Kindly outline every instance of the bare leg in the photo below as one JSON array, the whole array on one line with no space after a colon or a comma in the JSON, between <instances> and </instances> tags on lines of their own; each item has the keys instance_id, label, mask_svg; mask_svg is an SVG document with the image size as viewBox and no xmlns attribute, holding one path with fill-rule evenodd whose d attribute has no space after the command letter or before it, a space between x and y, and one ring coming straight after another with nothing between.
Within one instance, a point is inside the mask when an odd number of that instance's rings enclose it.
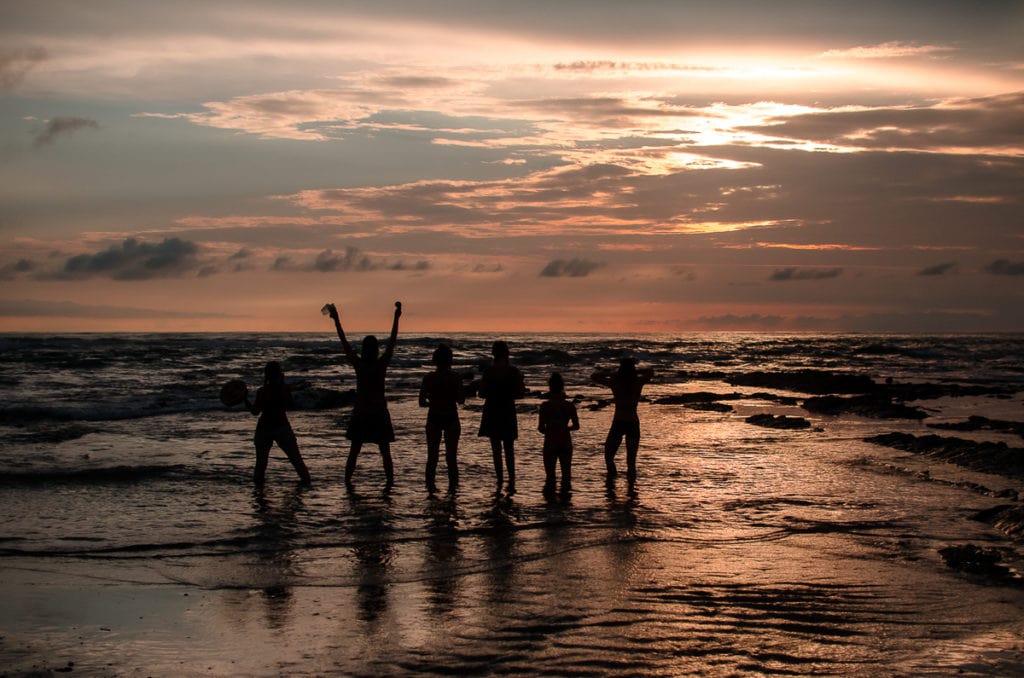
<instances>
[{"instance_id":1,"label":"bare leg","mask_svg":"<svg viewBox=\"0 0 1024 678\"><path fill-rule=\"evenodd\" d=\"M286 454L303 483L311 483L311 478L308 470L300 453L297 443L293 441L288 441L283 444L279 441L279 445Z\"/></svg>"},{"instance_id":2,"label":"bare leg","mask_svg":"<svg viewBox=\"0 0 1024 678\"><path fill-rule=\"evenodd\" d=\"M571 446L566 449L561 451L558 458L561 469L561 493L567 493L571 492L572 476L571 466L573 453L573 449Z\"/></svg>"},{"instance_id":3,"label":"bare leg","mask_svg":"<svg viewBox=\"0 0 1024 678\"><path fill-rule=\"evenodd\" d=\"M254 484L258 486L263 486L265 479L265 474L269 458L270 444L264 448L256 447L256 462L254 470Z\"/></svg>"},{"instance_id":4,"label":"bare leg","mask_svg":"<svg viewBox=\"0 0 1024 678\"><path fill-rule=\"evenodd\" d=\"M352 440L345 470L345 483L347 488L351 488L352 484L351 479L356 467L357 459L361 449L362 441Z\"/></svg>"},{"instance_id":5,"label":"bare leg","mask_svg":"<svg viewBox=\"0 0 1024 678\"><path fill-rule=\"evenodd\" d=\"M505 454L505 463L508 474L508 478L507 493L511 495L516 493L515 480L515 462L514 439L504 440Z\"/></svg>"},{"instance_id":6,"label":"bare leg","mask_svg":"<svg viewBox=\"0 0 1024 678\"><path fill-rule=\"evenodd\" d=\"M427 490L432 493L436 491L436 471L439 459L442 431L433 428L429 428L426 433L427 443L427 458L425 475L425 479Z\"/></svg>"},{"instance_id":7,"label":"bare leg","mask_svg":"<svg viewBox=\"0 0 1024 678\"><path fill-rule=\"evenodd\" d=\"M445 453L447 470L448 474L449 492L453 491L458 487L459 481L459 474L457 456L460 434L459 428L450 428L444 433Z\"/></svg>"},{"instance_id":8,"label":"bare leg","mask_svg":"<svg viewBox=\"0 0 1024 678\"><path fill-rule=\"evenodd\" d=\"M627 478L631 481L635 481L637 473L636 466L637 457L640 439L639 436L626 435L627 461Z\"/></svg>"},{"instance_id":9,"label":"bare leg","mask_svg":"<svg viewBox=\"0 0 1024 678\"><path fill-rule=\"evenodd\" d=\"M382 457L384 469L386 477L386 484L389 488L394 482L394 472L392 459L389 442L379 442L380 453Z\"/></svg>"},{"instance_id":10,"label":"bare leg","mask_svg":"<svg viewBox=\"0 0 1024 678\"><path fill-rule=\"evenodd\" d=\"M496 478L497 491L500 491L503 481L502 453L501 444L501 440L497 438L490 438L493 462Z\"/></svg>"},{"instance_id":11,"label":"bare leg","mask_svg":"<svg viewBox=\"0 0 1024 678\"><path fill-rule=\"evenodd\" d=\"M614 459L621 443L621 436L610 431L605 442L605 457L607 472L609 478L614 477L618 474Z\"/></svg>"},{"instance_id":12,"label":"bare leg","mask_svg":"<svg viewBox=\"0 0 1024 678\"><path fill-rule=\"evenodd\" d=\"M543 449L543 460L545 471L545 484L542 493L546 496L554 492L556 481L556 465L558 457L557 451L545 445Z\"/></svg>"}]
</instances>

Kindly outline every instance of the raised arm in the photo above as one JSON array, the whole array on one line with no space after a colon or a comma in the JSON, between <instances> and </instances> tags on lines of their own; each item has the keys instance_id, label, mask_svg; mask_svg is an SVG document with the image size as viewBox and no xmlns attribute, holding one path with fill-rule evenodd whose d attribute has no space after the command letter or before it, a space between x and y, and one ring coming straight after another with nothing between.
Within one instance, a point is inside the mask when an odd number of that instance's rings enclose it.
<instances>
[{"instance_id":1,"label":"raised arm","mask_svg":"<svg viewBox=\"0 0 1024 678\"><path fill-rule=\"evenodd\" d=\"M614 373L607 370L597 370L591 376L591 380L596 383L605 386L610 387L613 385Z\"/></svg>"},{"instance_id":2,"label":"raised arm","mask_svg":"<svg viewBox=\"0 0 1024 678\"><path fill-rule=\"evenodd\" d=\"M354 365L358 362L358 358L348 341L346 337L340 321L340 315L335 305L330 303L329 308L329 313L334 322L336 331L342 344L342 347L347 359Z\"/></svg>"},{"instance_id":3,"label":"raised arm","mask_svg":"<svg viewBox=\"0 0 1024 678\"><path fill-rule=\"evenodd\" d=\"M389 364L393 354L397 340L399 320L402 313L402 307L401 302L396 301L393 322L390 335L382 358L385 364Z\"/></svg>"}]
</instances>

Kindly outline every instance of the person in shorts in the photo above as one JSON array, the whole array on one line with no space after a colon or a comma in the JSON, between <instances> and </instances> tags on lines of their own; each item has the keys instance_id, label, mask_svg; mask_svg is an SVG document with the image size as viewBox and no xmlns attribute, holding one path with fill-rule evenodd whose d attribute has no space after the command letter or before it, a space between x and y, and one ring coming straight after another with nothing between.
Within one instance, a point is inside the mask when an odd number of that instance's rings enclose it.
<instances>
[{"instance_id":1,"label":"person in shorts","mask_svg":"<svg viewBox=\"0 0 1024 678\"><path fill-rule=\"evenodd\" d=\"M652 380L654 372L651 368L637 370L635 359L627 358L621 359L618 371L600 370L594 373L591 378L594 382L610 388L613 394L614 410L612 422L605 443L605 459L608 478L612 479L618 474L614 459L623 439L626 441L627 457L627 478L631 484L636 481L636 463L640 439L640 424L637 409L643 387Z\"/></svg>"},{"instance_id":2,"label":"person in shorts","mask_svg":"<svg viewBox=\"0 0 1024 678\"><path fill-rule=\"evenodd\" d=\"M311 483L310 475L298 448L297 440L287 417L286 411L294 406L290 390L285 381L283 370L278 362L271 361L266 364L264 374L264 384L257 390L254 402L245 395L245 404L251 413L259 416L254 437L254 442L256 453L256 463L254 473L254 483L258 486L263 486L271 448L275 442L285 453L303 482Z\"/></svg>"}]
</instances>

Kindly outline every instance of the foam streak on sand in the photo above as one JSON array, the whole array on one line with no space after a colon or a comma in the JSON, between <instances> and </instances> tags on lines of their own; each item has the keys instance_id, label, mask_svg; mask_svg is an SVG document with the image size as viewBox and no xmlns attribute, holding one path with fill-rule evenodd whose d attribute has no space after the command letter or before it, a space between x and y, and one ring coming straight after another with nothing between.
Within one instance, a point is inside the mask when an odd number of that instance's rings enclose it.
<instances>
[{"instance_id":1,"label":"foam streak on sand","mask_svg":"<svg viewBox=\"0 0 1024 678\"><path fill-rule=\"evenodd\" d=\"M479 401L470 398L464 413L459 494L428 496L423 487L423 417L415 396L437 337L402 338L389 379L397 481L387 494L376 454L363 454L352 495L343 491L344 423L352 380L334 343L319 335L0 337L4 397L0 409L0 504L5 514L0 539L0 662L10 675L65 669L92 674L348 675L484 673L582 675L629 672L656 675L772 673L856 675L942 673L1001 675L1020 672L1024 628L1018 529L1020 478L991 463L967 469L926 454L866 442L873 435L925 436L937 428L954 429L963 440L1020 448L1023 337L650 336L637 339L591 336L506 337L534 395L521 408L517 496L494 496L488 442L475 436ZM315 485L299 487L283 454L273 452L266 491L251 490L253 417L217 403L220 384L238 376L253 384L267 359L281 360L301 406L291 418ZM612 365L625 348L658 373L640 406L643 433L638 490L630 494L624 479L606 486L601 446L611 418L607 390L586 382L592 369ZM571 499L545 500L539 436L534 433L536 397L552 370L561 371L580 412ZM456 369L477 376L492 337L444 337L456 348ZM826 413L801 406L810 398L830 396L857 402L857 410ZM756 415L807 419L806 428L765 429L745 422ZM927 414L924 420L894 416L898 404ZM691 407L725 401L729 408Z\"/></svg>"}]
</instances>

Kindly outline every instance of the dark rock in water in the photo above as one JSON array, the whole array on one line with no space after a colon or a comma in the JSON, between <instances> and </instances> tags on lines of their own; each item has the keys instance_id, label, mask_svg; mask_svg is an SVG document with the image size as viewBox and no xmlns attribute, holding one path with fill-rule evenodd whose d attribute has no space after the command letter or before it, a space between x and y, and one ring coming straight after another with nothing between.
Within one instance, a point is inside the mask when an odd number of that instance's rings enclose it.
<instances>
[{"instance_id":1,"label":"dark rock in water","mask_svg":"<svg viewBox=\"0 0 1024 678\"><path fill-rule=\"evenodd\" d=\"M519 364L527 366L550 365L565 365L575 363L576 359L572 355L565 351L552 348L547 348L542 350L533 350L517 351L514 358Z\"/></svg>"},{"instance_id":2,"label":"dark rock in water","mask_svg":"<svg viewBox=\"0 0 1024 678\"><path fill-rule=\"evenodd\" d=\"M958 571L983 576L994 580L1000 583L1019 583L1019 579L1010 568L1002 564L1002 554L998 549L982 547L972 544L950 546L938 550L948 567Z\"/></svg>"},{"instance_id":3,"label":"dark rock in water","mask_svg":"<svg viewBox=\"0 0 1024 678\"><path fill-rule=\"evenodd\" d=\"M1018 435L1024 437L1024 422L1017 422L998 420L993 420L983 416L973 415L963 422L927 424L931 428L944 430L961 431L976 431L983 430L1013 433Z\"/></svg>"},{"instance_id":4,"label":"dark rock in water","mask_svg":"<svg viewBox=\"0 0 1024 678\"><path fill-rule=\"evenodd\" d=\"M805 400L802 407L811 413L829 415L852 414L871 418L888 419L911 419L918 420L928 417L927 413L917 408L893 402L884 396L867 395L855 396L846 398L833 395L812 397Z\"/></svg>"},{"instance_id":5,"label":"dark rock in water","mask_svg":"<svg viewBox=\"0 0 1024 678\"><path fill-rule=\"evenodd\" d=\"M777 403L782 405L795 406L799 404L799 400L795 397L785 396L764 392L756 392L747 397L754 399L764 400Z\"/></svg>"},{"instance_id":6,"label":"dark rock in water","mask_svg":"<svg viewBox=\"0 0 1024 678\"><path fill-rule=\"evenodd\" d=\"M869 376L856 374L814 370L802 370L790 372L776 372L756 371L745 374L731 375L725 378L726 384L781 389L813 394L858 394L874 392L879 387Z\"/></svg>"},{"instance_id":7,"label":"dark rock in water","mask_svg":"<svg viewBox=\"0 0 1024 678\"><path fill-rule=\"evenodd\" d=\"M692 392L663 396L652 400L653 404L664 405L685 405L695 403L708 403L725 400L737 400L744 397L742 394L735 392L728 394L718 394L710 392Z\"/></svg>"},{"instance_id":8,"label":"dark rock in water","mask_svg":"<svg viewBox=\"0 0 1024 678\"><path fill-rule=\"evenodd\" d=\"M709 411L726 413L734 411L733 407L725 403L713 402L695 402L684 405L687 409L699 411Z\"/></svg>"},{"instance_id":9,"label":"dark rock in water","mask_svg":"<svg viewBox=\"0 0 1024 678\"><path fill-rule=\"evenodd\" d=\"M1006 504L987 509L979 512L973 516L974 519L991 525L1010 537L1018 541L1024 541L1024 506L1017 504Z\"/></svg>"},{"instance_id":10,"label":"dark rock in water","mask_svg":"<svg viewBox=\"0 0 1024 678\"><path fill-rule=\"evenodd\" d=\"M895 432L866 438L865 441L938 459L978 471L1020 478L1024 478L1024 448L1012 448L1001 442L980 442L951 437L944 437L936 435L916 436L904 433Z\"/></svg>"},{"instance_id":11,"label":"dark rock in water","mask_svg":"<svg viewBox=\"0 0 1024 678\"><path fill-rule=\"evenodd\" d=\"M774 415L765 413L750 416L746 418L746 422L754 425L776 429L805 429L810 427L810 422L804 418L798 417L789 417L785 415Z\"/></svg>"}]
</instances>

